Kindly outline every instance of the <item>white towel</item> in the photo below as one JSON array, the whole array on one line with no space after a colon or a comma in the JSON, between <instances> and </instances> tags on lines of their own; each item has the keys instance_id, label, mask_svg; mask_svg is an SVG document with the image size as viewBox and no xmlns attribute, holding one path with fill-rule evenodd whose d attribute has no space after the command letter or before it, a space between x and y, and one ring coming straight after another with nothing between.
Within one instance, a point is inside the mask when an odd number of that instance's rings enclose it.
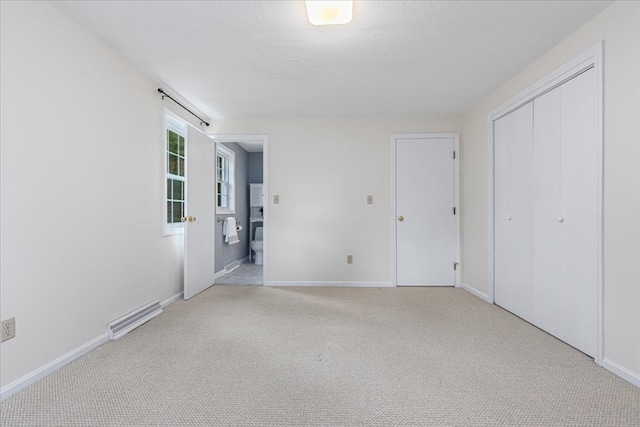
<instances>
[{"instance_id":1,"label":"white towel","mask_svg":"<svg viewBox=\"0 0 640 427\"><path fill-rule=\"evenodd\" d=\"M225 237L225 242L230 245L238 243L239 239L237 233L236 219L232 217L227 217L223 224L223 233Z\"/></svg>"}]
</instances>

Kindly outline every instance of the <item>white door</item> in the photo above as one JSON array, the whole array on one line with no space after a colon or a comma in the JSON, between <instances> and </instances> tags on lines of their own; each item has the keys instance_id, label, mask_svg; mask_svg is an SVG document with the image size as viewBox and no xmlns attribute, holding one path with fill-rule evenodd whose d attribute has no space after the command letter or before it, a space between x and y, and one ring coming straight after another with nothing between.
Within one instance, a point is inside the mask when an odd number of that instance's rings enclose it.
<instances>
[{"instance_id":1,"label":"white door","mask_svg":"<svg viewBox=\"0 0 640 427\"><path fill-rule=\"evenodd\" d=\"M601 172L598 163L596 75L595 70L591 69L570 80L562 85L562 128L560 209L559 216L561 233L560 238L561 257L560 278L566 295L564 309L564 340L589 355L595 356L597 344L597 324L596 313L598 278L597 268L598 252L598 176Z\"/></svg>"},{"instance_id":2,"label":"white door","mask_svg":"<svg viewBox=\"0 0 640 427\"><path fill-rule=\"evenodd\" d=\"M542 329L561 339L565 297L560 279L561 256L560 251L560 193L561 111L561 89L557 88L534 100L534 110L535 120L533 133L534 137L534 165L533 171L534 185L532 194L533 202L532 238L533 250L533 294L531 300L534 318L532 322Z\"/></svg>"},{"instance_id":3,"label":"white door","mask_svg":"<svg viewBox=\"0 0 640 427\"><path fill-rule=\"evenodd\" d=\"M189 127L187 143L186 205L185 213L186 219L184 237L184 299L189 299L214 284L215 268L214 264L215 212L215 143L212 139L193 127Z\"/></svg>"},{"instance_id":4,"label":"white door","mask_svg":"<svg viewBox=\"0 0 640 427\"><path fill-rule=\"evenodd\" d=\"M494 195L495 264L494 268L495 292L495 303L530 322L533 322L531 299L532 295L532 203L533 125L533 104L529 102L516 110L494 121L494 177Z\"/></svg>"},{"instance_id":5,"label":"white door","mask_svg":"<svg viewBox=\"0 0 640 427\"><path fill-rule=\"evenodd\" d=\"M592 68L534 99L518 109L494 121L494 228L495 232L494 255L495 303L591 356L595 356L597 347L598 233L598 149L596 107L595 72Z\"/></svg>"},{"instance_id":6,"label":"white door","mask_svg":"<svg viewBox=\"0 0 640 427\"><path fill-rule=\"evenodd\" d=\"M263 199L263 184L253 183L250 186L250 207L263 207L264 202Z\"/></svg>"},{"instance_id":7,"label":"white door","mask_svg":"<svg viewBox=\"0 0 640 427\"><path fill-rule=\"evenodd\" d=\"M533 251L534 273L534 296L535 324L545 330L589 355L594 355L596 350L597 248L597 173L598 169L597 160L595 71L591 69L575 77L553 90L534 100L534 166L535 186L533 194L534 212L534 242Z\"/></svg>"},{"instance_id":8,"label":"white door","mask_svg":"<svg viewBox=\"0 0 640 427\"><path fill-rule=\"evenodd\" d=\"M456 225L459 214L456 204L456 171L454 155L455 145L457 141L455 136L434 134L421 137L395 137L395 141L396 247L396 282L398 286L453 286L455 282L455 272L458 246Z\"/></svg>"}]
</instances>

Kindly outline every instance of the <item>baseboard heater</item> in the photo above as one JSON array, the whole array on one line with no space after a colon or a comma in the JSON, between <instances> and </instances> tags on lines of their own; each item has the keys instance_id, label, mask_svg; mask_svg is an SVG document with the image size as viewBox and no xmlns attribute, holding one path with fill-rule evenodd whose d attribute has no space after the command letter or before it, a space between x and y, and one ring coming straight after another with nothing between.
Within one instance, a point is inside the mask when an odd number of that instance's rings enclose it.
<instances>
[{"instance_id":1,"label":"baseboard heater","mask_svg":"<svg viewBox=\"0 0 640 427\"><path fill-rule=\"evenodd\" d=\"M229 273L235 270L240 267L240 261L238 260L236 260L224 267L224 270L227 272L225 273Z\"/></svg>"},{"instance_id":2,"label":"baseboard heater","mask_svg":"<svg viewBox=\"0 0 640 427\"><path fill-rule=\"evenodd\" d=\"M109 323L107 327L108 336L109 340L116 340L136 328L162 313L162 308L158 300L156 300L125 315Z\"/></svg>"}]
</instances>

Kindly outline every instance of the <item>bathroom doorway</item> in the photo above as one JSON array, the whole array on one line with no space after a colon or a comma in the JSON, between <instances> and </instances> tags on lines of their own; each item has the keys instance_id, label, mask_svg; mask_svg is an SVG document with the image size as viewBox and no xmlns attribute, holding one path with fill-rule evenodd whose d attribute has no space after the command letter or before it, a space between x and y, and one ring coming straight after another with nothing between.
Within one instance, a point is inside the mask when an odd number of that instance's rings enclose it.
<instances>
[{"instance_id":1,"label":"bathroom doorway","mask_svg":"<svg viewBox=\"0 0 640 427\"><path fill-rule=\"evenodd\" d=\"M216 213L216 220L220 229L216 237L216 245L222 249L216 252L216 285L268 285L268 179L268 135L233 134L235 135L211 135L218 145L235 150L237 162L235 169L236 184L233 189L236 205L233 213ZM236 246L232 252L225 236L225 220L230 217L234 218L237 226L237 234L243 250L238 251ZM233 256L228 255L233 252Z\"/></svg>"}]
</instances>

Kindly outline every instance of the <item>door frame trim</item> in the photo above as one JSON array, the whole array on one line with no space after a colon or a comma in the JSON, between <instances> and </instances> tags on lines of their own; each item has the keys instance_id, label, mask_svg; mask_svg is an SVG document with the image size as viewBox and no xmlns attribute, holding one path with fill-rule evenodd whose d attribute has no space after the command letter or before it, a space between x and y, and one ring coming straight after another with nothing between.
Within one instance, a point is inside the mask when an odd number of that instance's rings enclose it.
<instances>
[{"instance_id":1,"label":"door frame trim","mask_svg":"<svg viewBox=\"0 0 640 427\"><path fill-rule=\"evenodd\" d=\"M597 262L596 269L597 273L596 318L596 349L594 361L602 367L604 350L604 309L603 305L604 297L603 247L604 243L603 226L603 179L604 169L603 156L604 150L603 117L603 44L602 40L514 96L491 111L488 115L487 121L488 139L488 232L489 275L488 280L489 287L488 294L489 302L495 305L495 217L494 194L495 189L494 158L494 122L498 119L540 96L559 86L574 77L592 68L596 74L596 143L598 147L597 162L597 219L596 223L597 243Z\"/></svg>"},{"instance_id":2,"label":"door frame trim","mask_svg":"<svg viewBox=\"0 0 640 427\"><path fill-rule=\"evenodd\" d=\"M268 134L211 134L210 136L214 139L216 143L224 143L252 141L261 140L263 148L263 192L264 196L263 217L263 286L268 286L269 268L269 243L269 229L268 225L269 221L269 211L268 207L269 203L268 181L269 173L268 175L269 156L268 152L269 138Z\"/></svg>"},{"instance_id":3,"label":"door frame trim","mask_svg":"<svg viewBox=\"0 0 640 427\"><path fill-rule=\"evenodd\" d=\"M454 220L454 262L458 264L457 268L454 272L454 287L461 287L461 282L460 278L462 269L460 259L461 248L460 229L462 211L460 203L460 171L459 164L460 160L459 137L459 133L404 133L402 134L392 134L390 139L391 159L391 238L392 245L391 262L391 270L392 286L397 287L397 238L396 219L397 215L396 178L396 148L398 140L407 139L431 139L452 138L454 147L456 154L455 159L452 159L454 163L454 201L457 211Z\"/></svg>"}]
</instances>

